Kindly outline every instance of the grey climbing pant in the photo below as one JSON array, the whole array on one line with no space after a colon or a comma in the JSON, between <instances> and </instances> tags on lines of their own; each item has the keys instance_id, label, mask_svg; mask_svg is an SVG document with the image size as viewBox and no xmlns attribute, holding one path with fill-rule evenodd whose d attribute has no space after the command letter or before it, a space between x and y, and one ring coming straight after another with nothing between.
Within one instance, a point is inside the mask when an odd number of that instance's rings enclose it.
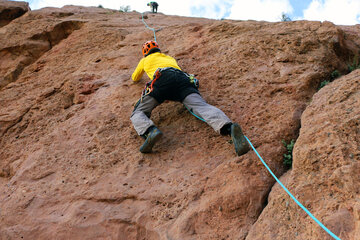
<instances>
[{"instance_id":1,"label":"grey climbing pant","mask_svg":"<svg viewBox=\"0 0 360 240\"><path fill-rule=\"evenodd\" d=\"M231 120L219 109L207 103L198 93L192 93L185 97L182 103L188 108L195 114L199 117L205 120L216 132L220 133L220 129L226 124L231 123ZM156 99L151 96L147 95L143 97L142 101L139 101L131 115L131 120L137 133L142 136L150 126L155 126L153 122L150 118L152 110L160 104Z\"/></svg>"}]
</instances>

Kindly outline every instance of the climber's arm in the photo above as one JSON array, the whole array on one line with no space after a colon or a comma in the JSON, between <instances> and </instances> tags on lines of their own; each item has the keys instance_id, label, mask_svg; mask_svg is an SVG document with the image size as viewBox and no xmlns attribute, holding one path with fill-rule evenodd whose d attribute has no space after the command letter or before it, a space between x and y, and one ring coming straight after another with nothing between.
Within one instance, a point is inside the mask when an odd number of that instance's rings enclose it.
<instances>
[{"instance_id":1,"label":"climber's arm","mask_svg":"<svg viewBox=\"0 0 360 240\"><path fill-rule=\"evenodd\" d=\"M146 58L144 58L142 59L141 59L132 75L132 79L134 82L138 82L140 80L143 75L144 71L144 60Z\"/></svg>"}]
</instances>

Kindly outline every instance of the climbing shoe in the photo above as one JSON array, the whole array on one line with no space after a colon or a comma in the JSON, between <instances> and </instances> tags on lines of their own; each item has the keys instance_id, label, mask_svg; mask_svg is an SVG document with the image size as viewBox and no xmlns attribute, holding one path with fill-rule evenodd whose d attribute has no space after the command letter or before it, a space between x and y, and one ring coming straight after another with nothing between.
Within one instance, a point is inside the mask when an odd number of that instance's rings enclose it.
<instances>
[{"instance_id":1,"label":"climbing shoe","mask_svg":"<svg viewBox=\"0 0 360 240\"><path fill-rule=\"evenodd\" d=\"M233 123L231 126L231 137L235 147L236 154L239 156L240 156L248 152L250 149L249 145L242 132L241 128L237 123Z\"/></svg>"},{"instance_id":2,"label":"climbing shoe","mask_svg":"<svg viewBox=\"0 0 360 240\"><path fill-rule=\"evenodd\" d=\"M152 150L152 148L157 141L161 138L163 134L162 133L159 129L153 126L146 135L146 139L144 143L140 148L140 152L143 153L150 153Z\"/></svg>"}]
</instances>

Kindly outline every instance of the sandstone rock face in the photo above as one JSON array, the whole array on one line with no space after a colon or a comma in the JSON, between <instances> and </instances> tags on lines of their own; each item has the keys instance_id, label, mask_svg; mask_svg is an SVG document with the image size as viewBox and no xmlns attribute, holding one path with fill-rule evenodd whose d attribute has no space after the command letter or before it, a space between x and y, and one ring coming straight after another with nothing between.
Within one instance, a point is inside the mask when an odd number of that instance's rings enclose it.
<instances>
[{"instance_id":1,"label":"sandstone rock face","mask_svg":"<svg viewBox=\"0 0 360 240\"><path fill-rule=\"evenodd\" d=\"M30 10L29 5L27 2L10 1L0 0L0 27L2 27L6 25L12 21L13 20L21 16Z\"/></svg>"},{"instance_id":2,"label":"sandstone rock face","mask_svg":"<svg viewBox=\"0 0 360 240\"><path fill-rule=\"evenodd\" d=\"M134 104L138 99L146 81L146 75L138 85L131 82L130 77L141 57L141 47L144 42L153 38L153 33L144 27L139 12L123 13L108 9L67 6L61 9L49 8L30 12L0 29L0 237L4 239L259 239L267 237L273 239L320 239L328 237L317 225L311 222L280 190L253 151L240 157L236 156L228 137L220 136L204 123L195 118L179 103L164 103L153 111L152 119L165 134L152 154L143 155L138 150L143 140L137 136L129 119ZM160 31L155 34L163 52L176 58L184 71L198 75L202 95L208 102L222 109L234 122L238 122L259 152L278 176L286 172L281 159L286 150L280 141L299 138L295 145L293 170L287 172L283 180L299 197L328 227L343 239L355 239L359 236L358 189L358 140L359 98L358 71L333 82L316 93L321 81L329 79L335 69L347 75L348 64L359 52L359 26L339 27L329 23L303 21L275 23L248 21L221 21L154 14L148 14L146 22ZM279 226L270 226L276 218ZM323 121L328 114L331 120Z\"/></svg>"},{"instance_id":3,"label":"sandstone rock face","mask_svg":"<svg viewBox=\"0 0 360 240\"><path fill-rule=\"evenodd\" d=\"M300 134L294 149L294 158L293 169L282 178L291 192L320 220L338 236L342 239L360 239L359 215L360 211L359 193L360 189L360 144L360 69L348 75L341 78L323 88L315 94L311 102L302 115ZM279 239L333 239L320 228L285 194L277 183L269 196L269 203L250 232L247 239L272 239L274 235Z\"/></svg>"}]
</instances>

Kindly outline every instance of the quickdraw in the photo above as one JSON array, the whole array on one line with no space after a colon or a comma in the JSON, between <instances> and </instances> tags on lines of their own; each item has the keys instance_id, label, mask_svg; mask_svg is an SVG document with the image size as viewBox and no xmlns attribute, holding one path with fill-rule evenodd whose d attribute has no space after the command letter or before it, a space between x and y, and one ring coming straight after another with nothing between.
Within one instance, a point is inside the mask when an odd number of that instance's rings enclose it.
<instances>
[{"instance_id":1,"label":"quickdraw","mask_svg":"<svg viewBox=\"0 0 360 240\"><path fill-rule=\"evenodd\" d=\"M193 74L187 74L186 72L186 74L189 78L190 79L190 83L192 83L195 87L196 88L198 89L199 87L199 80L195 78L195 75Z\"/></svg>"}]
</instances>

